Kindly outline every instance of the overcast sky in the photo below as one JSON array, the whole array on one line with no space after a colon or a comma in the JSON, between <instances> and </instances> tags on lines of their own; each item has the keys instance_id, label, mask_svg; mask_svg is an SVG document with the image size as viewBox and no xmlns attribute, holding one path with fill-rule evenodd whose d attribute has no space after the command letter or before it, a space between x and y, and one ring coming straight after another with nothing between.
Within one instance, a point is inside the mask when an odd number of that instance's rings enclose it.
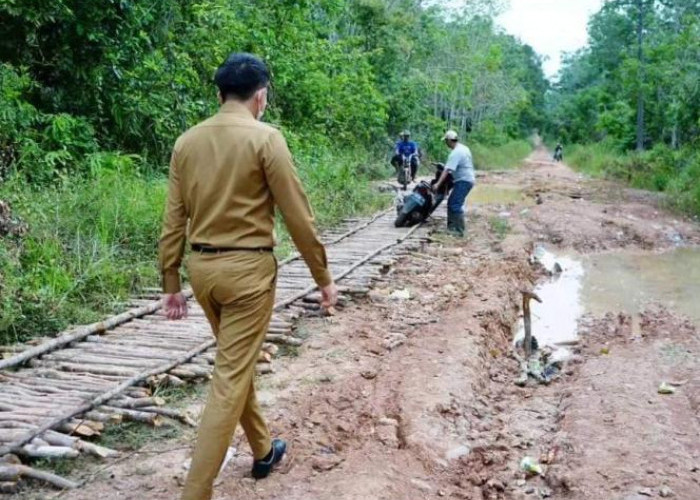
<instances>
[{"instance_id":1,"label":"overcast sky","mask_svg":"<svg viewBox=\"0 0 700 500\"><path fill-rule=\"evenodd\" d=\"M555 76L560 66L560 57L563 52L570 52L587 45L587 34L586 30L589 17L600 9L605 0L510 0L510 8L497 18L497 23L503 27L509 33L518 37L524 42L530 45L540 54L547 58L544 62L544 72L549 77Z\"/></svg>"}]
</instances>

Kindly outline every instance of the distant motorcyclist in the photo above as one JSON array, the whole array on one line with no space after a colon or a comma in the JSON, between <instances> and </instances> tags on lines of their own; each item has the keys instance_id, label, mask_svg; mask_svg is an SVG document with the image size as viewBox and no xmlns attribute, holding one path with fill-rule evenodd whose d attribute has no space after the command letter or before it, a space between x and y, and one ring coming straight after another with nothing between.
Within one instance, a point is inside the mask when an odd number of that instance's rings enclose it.
<instances>
[{"instance_id":1,"label":"distant motorcyclist","mask_svg":"<svg viewBox=\"0 0 700 500\"><path fill-rule=\"evenodd\" d=\"M561 143L557 143L557 144L554 151L554 160L557 161L562 161L563 159L563 147Z\"/></svg>"},{"instance_id":2,"label":"distant motorcyclist","mask_svg":"<svg viewBox=\"0 0 700 500\"><path fill-rule=\"evenodd\" d=\"M419 165L419 161L420 151L417 143L410 140L410 133L407 129L400 134L401 140L396 143L394 154L391 160L391 164L398 170L401 166L404 158L408 158L410 162L411 174L411 180L414 181Z\"/></svg>"}]
</instances>

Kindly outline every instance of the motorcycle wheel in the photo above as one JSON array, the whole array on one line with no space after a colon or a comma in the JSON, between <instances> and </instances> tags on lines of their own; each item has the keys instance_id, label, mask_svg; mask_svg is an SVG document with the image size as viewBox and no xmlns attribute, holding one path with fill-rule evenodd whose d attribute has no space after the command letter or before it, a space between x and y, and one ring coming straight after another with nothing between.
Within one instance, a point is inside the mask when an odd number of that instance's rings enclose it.
<instances>
[{"instance_id":1,"label":"motorcycle wheel","mask_svg":"<svg viewBox=\"0 0 700 500\"><path fill-rule=\"evenodd\" d=\"M403 212L399 214L395 220L394 224L396 228L403 227L407 220L409 214Z\"/></svg>"}]
</instances>

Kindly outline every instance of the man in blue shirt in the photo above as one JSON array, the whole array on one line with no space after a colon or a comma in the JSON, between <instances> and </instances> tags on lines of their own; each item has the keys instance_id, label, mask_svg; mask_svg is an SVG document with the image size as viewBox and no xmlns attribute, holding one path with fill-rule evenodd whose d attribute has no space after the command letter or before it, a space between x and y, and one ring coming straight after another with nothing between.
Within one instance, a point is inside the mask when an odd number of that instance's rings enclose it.
<instances>
[{"instance_id":1,"label":"man in blue shirt","mask_svg":"<svg viewBox=\"0 0 700 500\"><path fill-rule=\"evenodd\" d=\"M398 170L402 164L403 157L409 158L411 170L411 180L414 181L419 165L419 149L417 143L410 140L410 132L406 130L400 134L401 140L396 143L394 154L391 160L391 164Z\"/></svg>"}]
</instances>

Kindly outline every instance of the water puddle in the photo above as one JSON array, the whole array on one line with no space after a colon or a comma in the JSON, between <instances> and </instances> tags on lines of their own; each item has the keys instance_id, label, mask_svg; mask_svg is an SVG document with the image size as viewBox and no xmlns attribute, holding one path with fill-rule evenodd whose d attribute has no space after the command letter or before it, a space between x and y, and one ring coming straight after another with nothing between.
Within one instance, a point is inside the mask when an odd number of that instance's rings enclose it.
<instances>
[{"instance_id":1,"label":"water puddle","mask_svg":"<svg viewBox=\"0 0 700 500\"><path fill-rule=\"evenodd\" d=\"M659 302L688 317L700 328L700 310L698 306L700 295L700 248L680 248L673 251L658 254L640 253L612 253L588 257L583 260L586 274L582 284L581 299L587 312L599 315L609 311L622 311L632 315L638 315L650 301Z\"/></svg>"},{"instance_id":2,"label":"water puddle","mask_svg":"<svg viewBox=\"0 0 700 500\"><path fill-rule=\"evenodd\" d=\"M577 337L577 321L585 313L600 315L610 312L624 312L636 318L649 302L658 302L688 317L700 328L700 309L697 305L700 294L700 248L684 248L658 254L625 252L582 256L578 255L556 255L538 246L533 257L554 274L552 278L536 287L535 292L544 302L531 301L532 321L532 331L540 345L561 346L575 341ZM516 340L523 337L523 326L521 320L516 335Z\"/></svg>"},{"instance_id":3,"label":"water puddle","mask_svg":"<svg viewBox=\"0 0 700 500\"><path fill-rule=\"evenodd\" d=\"M533 200L525 195L520 188L514 186L486 184L477 184L469 194L467 198L467 202L469 206L474 205L497 205L520 204L532 204Z\"/></svg>"}]
</instances>

